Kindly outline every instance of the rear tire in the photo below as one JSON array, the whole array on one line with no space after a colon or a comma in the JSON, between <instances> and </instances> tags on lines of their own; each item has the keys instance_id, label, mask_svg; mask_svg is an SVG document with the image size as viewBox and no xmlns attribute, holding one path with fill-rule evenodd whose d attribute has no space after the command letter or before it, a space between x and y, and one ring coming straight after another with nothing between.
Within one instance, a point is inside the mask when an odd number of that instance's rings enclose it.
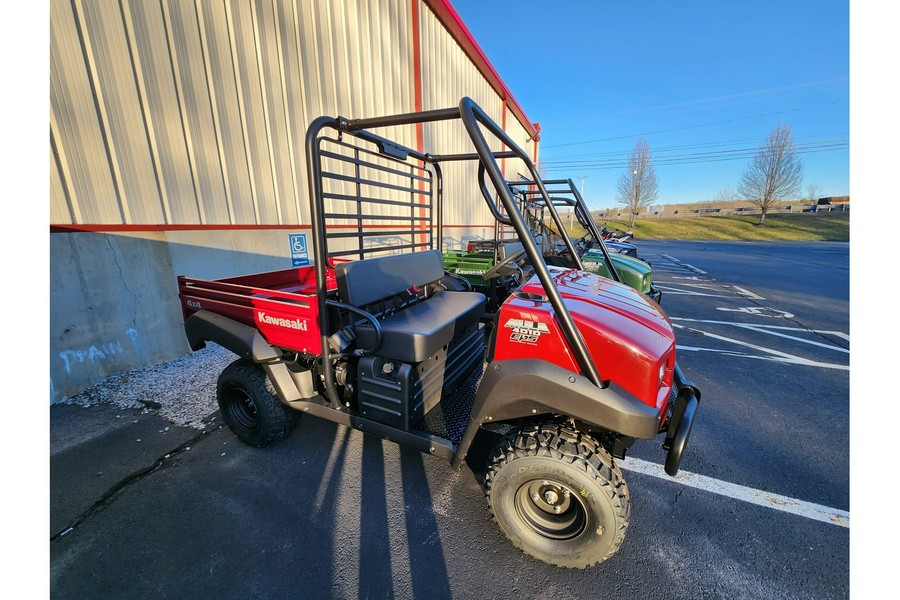
<instances>
[{"instance_id":1,"label":"rear tire","mask_svg":"<svg viewBox=\"0 0 900 600\"><path fill-rule=\"evenodd\" d=\"M485 491L489 507L500 528L515 546L538 560L560 567L583 568L603 562L619 550L629 524L631 505L629 491L619 468L615 466L610 455L590 436L560 425L532 425L503 440L494 451L486 470Z\"/></svg>"},{"instance_id":2,"label":"rear tire","mask_svg":"<svg viewBox=\"0 0 900 600\"><path fill-rule=\"evenodd\" d=\"M226 367L218 378L217 391L217 400L223 419L234 434L244 442L251 446L262 447L277 443L288 436L296 424L297 415L279 401L272 385L262 367L247 359L239 359Z\"/></svg>"}]
</instances>

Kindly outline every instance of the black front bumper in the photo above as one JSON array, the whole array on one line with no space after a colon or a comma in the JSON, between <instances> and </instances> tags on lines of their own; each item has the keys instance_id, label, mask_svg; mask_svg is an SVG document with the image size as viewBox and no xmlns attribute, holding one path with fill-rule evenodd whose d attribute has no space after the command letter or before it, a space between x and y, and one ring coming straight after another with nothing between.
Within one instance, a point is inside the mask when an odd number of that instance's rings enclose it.
<instances>
[{"instance_id":1,"label":"black front bumper","mask_svg":"<svg viewBox=\"0 0 900 600\"><path fill-rule=\"evenodd\" d=\"M665 472L671 476L675 476L678 472L685 448L688 442L701 395L699 390L693 383L686 379L676 362L674 373L674 386L677 391L675 402L666 427L666 436L662 447L667 453L665 464Z\"/></svg>"}]
</instances>

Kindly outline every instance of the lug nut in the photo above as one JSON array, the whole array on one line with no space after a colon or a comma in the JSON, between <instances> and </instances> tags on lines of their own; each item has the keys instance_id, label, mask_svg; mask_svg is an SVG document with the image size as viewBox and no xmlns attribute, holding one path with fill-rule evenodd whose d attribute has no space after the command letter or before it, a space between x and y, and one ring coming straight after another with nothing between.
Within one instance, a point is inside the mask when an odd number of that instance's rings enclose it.
<instances>
[{"instance_id":1,"label":"lug nut","mask_svg":"<svg viewBox=\"0 0 900 600\"><path fill-rule=\"evenodd\" d=\"M540 501L540 497L539 494L535 493L532 497L535 502L539 502Z\"/></svg>"},{"instance_id":2,"label":"lug nut","mask_svg":"<svg viewBox=\"0 0 900 600\"><path fill-rule=\"evenodd\" d=\"M557 505L558 506L554 506L554 513L558 513L557 514L561 512L561 507Z\"/></svg>"}]
</instances>

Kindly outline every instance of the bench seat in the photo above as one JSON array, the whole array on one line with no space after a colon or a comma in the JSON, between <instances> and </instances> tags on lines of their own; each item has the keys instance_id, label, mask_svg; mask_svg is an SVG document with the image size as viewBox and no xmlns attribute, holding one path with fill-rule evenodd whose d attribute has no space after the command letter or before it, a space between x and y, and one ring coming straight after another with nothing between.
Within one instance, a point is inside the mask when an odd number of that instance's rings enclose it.
<instances>
[{"instance_id":1,"label":"bench seat","mask_svg":"<svg viewBox=\"0 0 900 600\"><path fill-rule=\"evenodd\" d=\"M427 298L423 298L379 320L382 331L382 343L374 355L412 363L424 361L454 340L480 319L485 309L485 298L481 293L460 291L437 291ZM338 291L342 301L364 309L370 305L398 295L405 298L418 294L417 290L444 277L444 270L440 253L437 249L420 252L339 263L335 267ZM366 348L375 344L375 331L371 323L361 322L356 324L357 347Z\"/></svg>"},{"instance_id":2,"label":"bench seat","mask_svg":"<svg viewBox=\"0 0 900 600\"><path fill-rule=\"evenodd\" d=\"M418 363L430 357L461 334L481 317L485 309L485 298L482 294L471 292L451 292L443 291L426 300L405 309L380 321L382 329L382 345L374 354L412 363ZM360 347L370 347L375 341L374 329L370 323L363 323L356 326L357 342Z\"/></svg>"}]
</instances>

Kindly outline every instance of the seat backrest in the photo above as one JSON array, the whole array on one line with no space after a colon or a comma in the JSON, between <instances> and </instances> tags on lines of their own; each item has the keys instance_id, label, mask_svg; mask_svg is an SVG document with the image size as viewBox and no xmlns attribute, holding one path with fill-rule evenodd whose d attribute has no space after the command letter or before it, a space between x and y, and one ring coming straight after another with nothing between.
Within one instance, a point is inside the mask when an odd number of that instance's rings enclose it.
<instances>
[{"instance_id":1,"label":"seat backrest","mask_svg":"<svg viewBox=\"0 0 900 600\"><path fill-rule=\"evenodd\" d=\"M337 263L335 269L338 291L342 301L355 306L362 307L378 301L401 294L415 286L419 287L440 279L445 275L440 251L435 249L426 251Z\"/></svg>"}]
</instances>

